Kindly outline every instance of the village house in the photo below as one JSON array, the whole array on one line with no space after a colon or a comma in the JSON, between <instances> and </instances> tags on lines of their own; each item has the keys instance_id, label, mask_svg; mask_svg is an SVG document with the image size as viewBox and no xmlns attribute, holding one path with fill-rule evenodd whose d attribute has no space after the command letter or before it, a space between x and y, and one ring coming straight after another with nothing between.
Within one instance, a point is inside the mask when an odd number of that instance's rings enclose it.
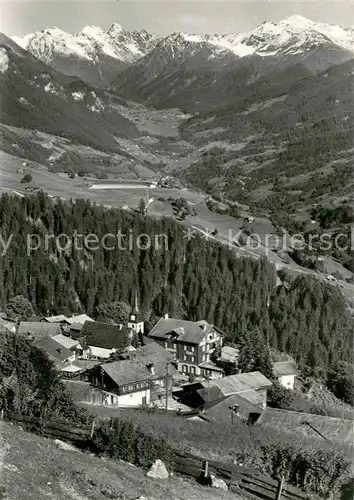
<instances>
[{"instance_id":1,"label":"village house","mask_svg":"<svg viewBox=\"0 0 354 500\"><path fill-rule=\"evenodd\" d=\"M295 379L298 373L298 371L294 363L290 361L283 361L281 362L277 362L273 364L273 373L279 384L284 387L292 390L294 389Z\"/></svg>"},{"instance_id":2,"label":"village house","mask_svg":"<svg viewBox=\"0 0 354 500\"><path fill-rule=\"evenodd\" d=\"M202 406L181 415L186 419L191 420L205 421L219 425L224 425L234 424L237 419L247 422L254 421L259 417L263 410L256 402L253 402L239 394L232 395L225 397L220 394L218 398L205 402Z\"/></svg>"},{"instance_id":3,"label":"village house","mask_svg":"<svg viewBox=\"0 0 354 500\"><path fill-rule=\"evenodd\" d=\"M68 317L66 319L66 324L64 327L64 331L67 333L71 334L72 331L75 336L78 332L80 332L83 326L86 321L93 321L91 322L95 321L87 315L85 314L81 314L79 315Z\"/></svg>"},{"instance_id":4,"label":"village house","mask_svg":"<svg viewBox=\"0 0 354 500\"><path fill-rule=\"evenodd\" d=\"M244 373L227 376L223 378L199 381L191 384L186 384L178 394L182 403L194 408L202 408L207 404L221 400L230 396L238 395L253 405L255 405L261 410L265 408L267 403L267 390L272 386L272 382L259 372L254 372Z\"/></svg>"},{"instance_id":5,"label":"village house","mask_svg":"<svg viewBox=\"0 0 354 500\"><path fill-rule=\"evenodd\" d=\"M64 347L75 353L75 357L78 357L83 355L83 348L80 344L80 341L71 338L62 334L52 336L53 340L54 340Z\"/></svg>"},{"instance_id":6,"label":"village house","mask_svg":"<svg viewBox=\"0 0 354 500\"><path fill-rule=\"evenodd\" d=\"M218 349L222 347L223 337L223 332L216 327L203 320L194 322L170 318L166 314L165 317L161 318L148 335L157 343L174 354L180 371L185 374L215 378L223 377L223 371L213 363L211 358L213 353Z\"/></svg>"},{"instance_id":7,"label":"village house","mask_svg":"<svg viewBox=\"0 0 354 500\"><path fill-rule=\"evenodd\" d=\"M112 406L131 406L150 405L155 401L166 400L166 396L171 399L172 393L173 378L177 371L173 364L173 356L156 344L150 344L122 355L124 359L102 364L88 373L88 378L96 392L85 391L85 402L96 404L104 404ZM102 397L98 397L97 390L101 391Z\"/></svg>"},{"instance_id":8,"label":"village house","mask_svg":"<svg viewBox=\"0 0 354 500\"><path fill-rule=\"evenodd\" d=\"M63 369L63 364L73 362L75 359L75 353L74 353L54 340L50 337L45 337L37 341L35 341L33 345L37 348L45 352L47 355L54 363L59 370Z\"/></svg>"},{"instance_id":9,"label":"village house","mask_svg":"<svg viewBox=\"0 0 354 500\"><path fill-rule=\"evenodd\" d=\"M48 337L52 337L58 335L62 333L60 324L58 323L37 322L21 321L17 333L31 340L37 340Z\"/></svg>"},{"instance_id":10,"label":"village house","mask_svg":"<svg viewBox=\"0 0 354 500\"><path fill-rule=\"evenodd\" d=\"M40 321L42 322L51 323L57 323L63 326L67 325L67 319L65 315L55 315L57 316L52 316L42 317Z\"/></svg>"},{"instance_id":11,"label":"village house","mask_svg":"<svg viewBox=\"0 0 354 500\"><path fill-rule=\"evenodd\" d=\"M86 321L77 336L79 338L85 339L85 348L83 351L83 357L90 359L109 359L112 354L123 351L130 348L133 335L133 329L119 325L90 321Z\"/></svg>"}]
</instances>

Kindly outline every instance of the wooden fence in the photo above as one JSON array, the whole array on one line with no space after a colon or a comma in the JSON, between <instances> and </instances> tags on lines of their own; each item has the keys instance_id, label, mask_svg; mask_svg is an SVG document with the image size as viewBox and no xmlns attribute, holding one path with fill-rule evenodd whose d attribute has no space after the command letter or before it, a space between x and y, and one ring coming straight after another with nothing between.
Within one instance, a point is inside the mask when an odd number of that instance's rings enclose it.
<instances>
[{"instance_id":1,"label":"wooden fence","mask_svg":"<svg viewBox=\"0 0 354 500\"><path fill-rule=\"evenodd\" d=\"M282 479L276 480L262 474L256 469L249 468L238 465L205 459L189 453L174 451L171 460L171 465L174 471L180 474L200 480L206 479L212 474L225 481L231 491L242 494L245 498L271 500L314 500L318 497L312 494L308 495L297 488L284 483ZM90 426L72 426L64 422L52 421L45 422L33 417L1 412L1 417L19 424L24 424L28 427L38 428L39 423L41 433L47 437L64 439L80 446L85 446L92 435L95 427L95 419Z\"/></svg>"},{"instance_id":2,"label":"wooden fence","mask_svg":"<svg viewBox=\"0 0 354 500\"><path fill-rule=\"evenodd\" d=\"M229 487L230 490L241 494L247 498L271 500L315 500L317 498L314 494L309 495L297 488L284 483L282 479L276 480L261 474L258 470L232 464L209 460L204 460L200 457L188 453L174 452L172 460L172 466L175 471L182 474L199 479L203 478L206 472L224 480Z\"/></svg>"}]
</instances>

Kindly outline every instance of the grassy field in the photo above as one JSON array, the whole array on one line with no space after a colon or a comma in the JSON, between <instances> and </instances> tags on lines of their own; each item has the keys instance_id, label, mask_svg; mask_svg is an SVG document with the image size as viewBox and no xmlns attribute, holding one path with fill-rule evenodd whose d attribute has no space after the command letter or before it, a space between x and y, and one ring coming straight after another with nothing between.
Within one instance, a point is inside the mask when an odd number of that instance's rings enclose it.
<instances>
[{"instance_id":1,"label":"grassy field","mask_svg":"<svg viewBox=\"0 0 354 500\"><path fill-rule=\"evenodd\" d=\"M6 487L6 500L126 500L138 499L142 495L149 500L214 500L243 499L233 494L200 486L193 481L187 481L178 477L172 477L166 481L153 480L146 477L145 471L129 464L102 459L79 451L68 451L59 449L53 441L26 432L15 426L0 422L0 486Z\"/></svg>"}]
</instances>

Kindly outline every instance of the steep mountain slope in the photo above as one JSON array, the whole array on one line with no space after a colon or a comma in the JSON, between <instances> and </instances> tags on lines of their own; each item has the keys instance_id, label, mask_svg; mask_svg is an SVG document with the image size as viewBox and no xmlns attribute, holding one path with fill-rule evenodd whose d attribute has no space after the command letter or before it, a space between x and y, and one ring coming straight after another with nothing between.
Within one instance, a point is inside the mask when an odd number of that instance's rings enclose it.
<instances>
[{"instance_id":1,"label":"steep mountain slope","mask_svg":"<svg viewBox=\"0 0 354 500\"><path fill-rule=\"evenodd\" d=\"M135 125L118 113L114 106L120 100L101 90L94 89L77 78L65 76L49 67L21 48L14 42L2 34L0 38L1 67L0 80L2 97L0 105L0 122L18 127L34 129L69 139L73 142L91 146L103 151L120 152L119 146L115 137L129 138L138 136L139 132Z\"/></svg>"},{"instance_id":2,"label":"steep mountain slope","mask_svg":"<svg viewBox=\"0 0 354 500\"><path fill-rule=\"evenodd\" d=\"M319 220L317 227L312 224L312 231L316 228L318 236L325 229L331 228L334 235L341 232L349 235L350 224L354 222L353 214L348 210L353 197L354 117L353 89L354 85L354 59L313 75L306 76L291 83L291 73L286 69L262 78L251 84L229 105L198 113L182 125L182 137L199 148L199 158L184 171L179 173L186 181L218 197L224 197L248 204L257 212L262 214L269 213L274 224L284 226L292 232L306 232L311 225L310 220ZM350 268L351 253L334 249L333 255ZM325 205L324 209L331 221L324 220L323 211L314 212L315 203ZM293 67L293 72L299 68Z\"/></svg>"},{"instance_id":3,"label":"steep mountain slope","mask_svg":"<svg viewBox=\"0 0 354 500\"><path fill-rule=\"evenodd\" d=\"M354 29L316 23L297 16L293 16L279 23L265 22L249 33L236 35L192 35L178 33L165 38L148 54L133 64L121 74L117 82L113 87L117 93L161 108L166 107L181 106L189 110L204 109L208 106L232 101L239 94L239 89L263 76L278 70L279 66L284 69L301 63L304 72L310 74L327 68L332 65L348 60L353 56L354 40Z\"/></svg>"},{"instance_id":4,"label":"steep mountain slope","mask_svg":"<svg viewBox=\"0 0 354 500\"><path fill-rule=\"evenodd\" d=\"M45 63L64 74L78 76L89 84L105 86L119 74L119 72L151 50L158 41L160 37L149 34L145 31L127 31L117 24L113 24L107 31L95 26L86 26L80 33L72 35L58 28L47 28L27 35L23 37L12 37L15 42Z\"/></svg>"}]
</instances>

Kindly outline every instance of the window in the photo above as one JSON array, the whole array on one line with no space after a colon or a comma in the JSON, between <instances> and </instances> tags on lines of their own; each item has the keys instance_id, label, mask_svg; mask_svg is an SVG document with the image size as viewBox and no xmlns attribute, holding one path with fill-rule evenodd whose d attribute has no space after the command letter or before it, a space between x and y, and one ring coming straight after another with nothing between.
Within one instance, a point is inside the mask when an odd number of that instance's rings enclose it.
<instances>
[{"instance_id":1,"label":"window","mask_svg":"<svg viewBox=\"0 0 354 500\"><path fill-rule=\"evenodd\" d=\"M137 389L140 388L141 385L139 381L138 383L137 381L136 386Z\"/></svg>"},{"instance_id":2,"label":"window","mask_svg":"<svg viewBox=\"0 0 354 500\"><path fill-rule=\"evenodd\" d=\"M196 370L197 369L193 366L190 367L190 372L194 374L195 374Z\"/></svg>"},{"instance_id":3,"label":"window","mask_svg":"<svg viewBox=\"0 0 354 500\"><path fill-rule=\"evenodd\" d=\"M165 349L169 348L168 347L168 343L166 340L164 344Z\"/></svg>"},{"instance_id":4,"label":"window","mask_svg":"<svg viewBox=\"0 0 354 500\"><path fill-rule=\"evenodd\" d=\"M187 365L182 365L182 371L183 373L187 373L188 372L188 368Z\"/></svg>"},{"instance_id":5,"label":"window","mask_svg":"<svg viewBox=\"0 0 354 500\"><path fill-rule=\"evenodd\" d=\"M131 315L130 317L132 321L135 321L136 317L135 315Z\"/></svg>"},{"instance_id":6,"label":"window","mask_svg":"<svg viewBox=\"0 0 354 500\"><path fill-rule=\"evenodd\" d=\"M175 349L176 349L176 343L172 343L172 348Z\"/></svg>"},{"instance_id":7,"label":"window","mask_svg":"<svg viewBox=\"0 0 354 500\"><path fill-rule=\"evenodd\" d=\"M206 361L206 356L204 353L202 356L202 360L203 362Z\"/></svg>"},{"instance_id":8,"label":"window","mask_svg":"<svg viewBox=\"0 0 354 500\"><path fill-rule=\"evenodd\" d=\"M194 354L195 350L195 347L193 346L191 348L191 350Z\"/></svg>"},{"instance_id":9,"label":"window","mask_svg":"<svg viewBox=\"0 0 354 500\"><path fill-rule=\"evenodd\" d=\"M134 387L131 383L131 385L128 385L128 390L131 391L135 388Z\"/></svg>"},{"instance_id":10,"label":"window","mask_svg":"<svg viewBox=\"0 0 354 500\"><path fill-rule=\"evenodd\" d=\"M187 361L187 355L183 355L183 360L186 361Z\"/></svg>"},{"instance_id":11,"label":"window","mask_svg":"<svg viewBox=\"0 0 354 500\"><path fill-rule=\"evenodd\" d=\"M184 350L186 351L187 350L187 346L185 344L184 346Z\"/></svg>"}]
</instances>

